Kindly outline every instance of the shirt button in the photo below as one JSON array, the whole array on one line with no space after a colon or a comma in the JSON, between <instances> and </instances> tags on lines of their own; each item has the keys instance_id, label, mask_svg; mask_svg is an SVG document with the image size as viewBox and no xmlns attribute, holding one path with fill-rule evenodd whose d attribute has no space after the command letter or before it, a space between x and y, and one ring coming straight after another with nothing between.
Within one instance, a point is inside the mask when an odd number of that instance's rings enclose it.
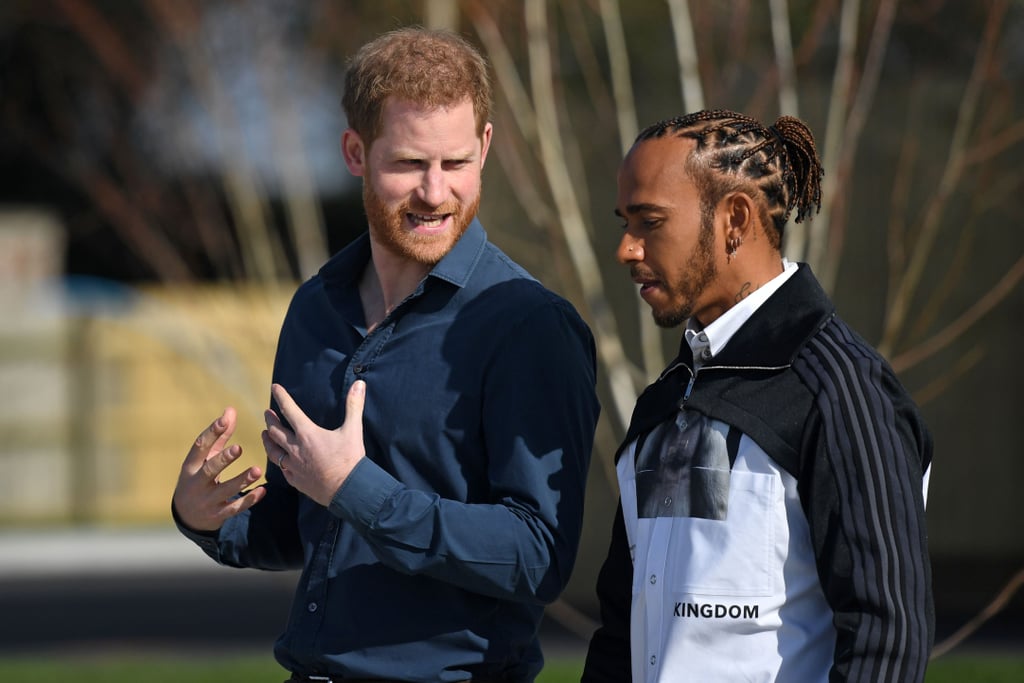
<instances>
[{"instance_id":1,"label":"shirt button","mask_svg":"<svg viewBox=\"0 0 1024 683\"><path fill-rule=\"evenodd\" d=\"M671 506L672 502L672 497L669 496L664 499L663 503L666 507Z\"/></svg>"},{"instance_id":2,"label":"shirt button","mask_svg":"<svg viewBox=\"0 0 1024 683\"><path fill-rule=\"evenodd\" d=\"M712 354L709 349L704 349L701 353L701 359L705 361L709 360L712 358Z\"/></svg>"},{"instance_id":3,"label":"shirt button","mask_svg":"<svg viewBox=\"0 0 1024 683\"><path fill-rule=\"evenodd\" d=\"M656 655L651 654L650 659L650 665L653 666L656 664L657 659Z\"/></svg>"},{"instance_id":4,"label":"shirt button","mask_svg":"<svg viewBox=\"0 0 1024 683\"><path fill-rule=\"evenodd\" d=\"M367 367L363 364L356 364L353 369L354 373L357 374L361 374L365 372L366 368Z\"/></svg>"},{"instance_id":5,"label":"shirt button","mask_svg":"<svg viewBox=\"0 0 1024 683\"><path fill-rule=\"evenodd\" d=\"M700 341L705 343L708 342L708 337L705 332L704 334L703 332L697 337Z\"/></svg>"},{"instance_id":6,"label":"shirt button","mask_svg":"<svg viewBox=\"0 0 1024 683\"><path fill-rule=\"evenodd\" d=\"M313 602L310 602L307 607L308 611L312 613L316 612L318 607L317 603Z\"/></svg>"},{"instance_id":7,"label":"shirt button","mask_svg":"<svg viewBox=\"0 0 1024 683\"><path fill-rule=\"evenodd\" d=\"M651 584L653 585L656 584L657 580L657 576L652 574L649 579Z\"/></svg>"}]
</instances>

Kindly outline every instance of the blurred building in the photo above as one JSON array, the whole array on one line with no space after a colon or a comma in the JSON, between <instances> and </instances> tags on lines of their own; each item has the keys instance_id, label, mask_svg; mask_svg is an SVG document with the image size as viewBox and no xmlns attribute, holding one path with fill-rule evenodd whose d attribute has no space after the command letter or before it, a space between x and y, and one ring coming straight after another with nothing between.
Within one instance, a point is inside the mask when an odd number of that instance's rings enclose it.
<instances>
[{"instance_id":1,"label":"blurred building","mask_svg":"<svg viewBox=\"0 0 1024 683\"><path fill-rule=\"evenodd\" d=\"M104 280L62 277L63 230L53 217L43 212L26 209L0 214L0 374L0 502L0 523L80 522L99 523L169 522L169 501L181 462L193 437L230 404L239 411L237 441L244 446L244 458L231 469L264 462L259 436L267 403L276 335L293 288L219 285L129 287Z\"/></svg>"}]
</instances>

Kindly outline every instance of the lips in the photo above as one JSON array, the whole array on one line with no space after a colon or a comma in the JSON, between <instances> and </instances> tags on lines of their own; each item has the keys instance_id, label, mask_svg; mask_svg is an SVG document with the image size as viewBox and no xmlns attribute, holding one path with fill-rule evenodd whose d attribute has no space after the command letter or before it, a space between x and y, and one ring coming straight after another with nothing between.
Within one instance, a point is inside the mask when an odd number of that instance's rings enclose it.
<instances>
[{"instance_id":1,"label":"lips","mask_svg":"<svg viewBox=\"0 0 1024 683\"><path fill-rule=\"evenodd\" d=\"M660 286L660 281L651 273L640 271L632 268L631 273L631 277L634 282L639 285L641 294Z\"/></svg>"},{"instance_id":2,"label":"lips","mask_svg":"<svg viewBox=\"0 0 1024 683\"><path fill-rule=\"evenodd\" d=\"M451 213L435 214L423 214L410 212L405 214L407 219L415 231L429 233L443 231L447 226L452 215Z\"/></svg>"}]
</instances>

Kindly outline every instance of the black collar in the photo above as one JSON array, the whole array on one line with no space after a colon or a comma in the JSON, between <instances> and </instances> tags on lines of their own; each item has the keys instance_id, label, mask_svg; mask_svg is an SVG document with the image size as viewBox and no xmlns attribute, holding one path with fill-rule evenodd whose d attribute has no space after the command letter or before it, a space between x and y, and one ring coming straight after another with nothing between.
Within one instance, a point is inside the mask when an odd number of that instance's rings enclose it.
<instances>
[{"instance_id":1,"label":"black collar","mask_svg":"<svg viewBox=\"0 0 1024 683\"><path fill-rule=\"evenodd\" d=\"M798 271L783 284L741 327L716 357L701 369L710 378L740 377L737 372L747 373L778 372L790 366L804 344L834 316L834 306L806 264L800 264ZM694 377L692 352L684 337L681 342L679 354L657 380L645 389L637 401L626 437L616 456L620 454L623 447L676 411L690 381Z\"/></svg>"}]
</instances>

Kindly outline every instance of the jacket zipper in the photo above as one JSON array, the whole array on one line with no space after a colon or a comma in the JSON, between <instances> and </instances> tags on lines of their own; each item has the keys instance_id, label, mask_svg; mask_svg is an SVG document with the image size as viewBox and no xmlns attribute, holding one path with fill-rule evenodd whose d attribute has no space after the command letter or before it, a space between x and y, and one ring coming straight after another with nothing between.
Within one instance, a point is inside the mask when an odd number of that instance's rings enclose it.
<instances>
[{"instance_id":1,"label":"jacket zipper","mask_svg":"<svg viewBox=\"0 0 1024 683\"><path fill-rule=\"evenodd\" d=\"M691 376L689 380L682 399L679 405L680 409L684 408L691 394L697 375L699 371L695 372L691 371Z\"/></svg>"},{"instance_id":2,"label":"jacket zipper","mask_svg":"<svg viewBox=\"0 0 1024 683\"><path fill-rule=\"evenodd\" d=\"M684 363L679 363L660 374L659 381L680 367L684 368L689 372L690 376L682 398L678 405L679 410L684 408L692 392L695 382L700 370L695 371ZM713 370L738 369L751 370L774 371L782 370L790 367L790 364L778 366L703 366L701 370Z\"/></svg>"}]
</instances>

